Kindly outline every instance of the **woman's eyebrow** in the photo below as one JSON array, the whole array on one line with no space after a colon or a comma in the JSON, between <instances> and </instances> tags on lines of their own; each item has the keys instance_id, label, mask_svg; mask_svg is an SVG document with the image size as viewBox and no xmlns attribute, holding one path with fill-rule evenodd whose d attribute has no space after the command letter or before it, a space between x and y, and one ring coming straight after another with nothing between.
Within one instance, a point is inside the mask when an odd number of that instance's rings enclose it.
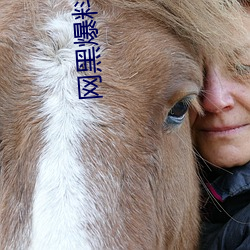
<instances>
[{"instance_id":1,"label":"woman's eyebrow","mask_svg":"<svg viewBox=\"0 0 250 250\"><path fill-rule=\"evenodd\" d=\"M235 52L238 56L239 57L243 57L243 58L248 56L249 60L250 59L250 38L249 41L245 42L242 44L242 48L239 50L235 50ZM249 50L249 53L246 52L248 52Z\"/></svg>"}]
</instances>

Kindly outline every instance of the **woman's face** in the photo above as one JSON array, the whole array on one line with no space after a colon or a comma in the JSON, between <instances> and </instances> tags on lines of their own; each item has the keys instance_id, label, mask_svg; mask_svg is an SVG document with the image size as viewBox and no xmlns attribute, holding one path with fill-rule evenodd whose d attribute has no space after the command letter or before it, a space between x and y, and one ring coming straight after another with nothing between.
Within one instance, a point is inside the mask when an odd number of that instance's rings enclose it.
<instances>
[{"instance_id":1,"label":"woman's face","mask_svg":"<svg viewBox=\"0 0 250 250\"><path fill-rule=\"evenodd\" d=\"M227 72L220 67L214 64L210 64L207 70L206 80L204 84L204 91L202 91L201 104L205 112L205 116L195 116L195 114L191 113L191 121L194 121L192 128L192 133L195 146L203 158L220 167L230 167L242 165L250 161L250 70L244 83L227 77ZM242 63L250 66L250 16L248 19L244 19L245 28L249 31L249 39L246 43L246 53L242 59Z\"/></svg>"}]
</instances>

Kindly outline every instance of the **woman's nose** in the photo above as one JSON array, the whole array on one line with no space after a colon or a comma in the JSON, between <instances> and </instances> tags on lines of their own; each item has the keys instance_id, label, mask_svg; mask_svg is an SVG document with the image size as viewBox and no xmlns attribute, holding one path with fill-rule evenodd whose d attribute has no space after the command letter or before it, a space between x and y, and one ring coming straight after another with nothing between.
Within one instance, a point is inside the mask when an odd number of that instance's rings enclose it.
<instances>
[{"instance_id":1,"label":"woman's nose","mask_svg":"<svg viewBox=\"0 0 250 250\"><path fill-rule=\"evenodd\" d=\"M230 80L223 76L223 74L218 67L210 67L207 71L207 72L202 93L201 103L205 112L214 113L224 112L229 110L233 108L234 104L234 99L232 95L232 91L231 87Z\"/></svg>"}]
</instances>

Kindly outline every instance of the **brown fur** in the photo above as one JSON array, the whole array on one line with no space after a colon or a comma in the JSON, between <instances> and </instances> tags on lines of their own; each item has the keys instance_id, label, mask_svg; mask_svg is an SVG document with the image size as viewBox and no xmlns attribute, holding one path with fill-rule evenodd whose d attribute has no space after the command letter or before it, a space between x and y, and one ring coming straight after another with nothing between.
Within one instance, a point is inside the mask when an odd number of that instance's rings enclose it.
<instances>
[{"instance_id":1,"label":"brown fur","mask_svg":"<svg viewBox=\"0 0 250 250\"><path fill-rule=\"evenodd\" d=\"M151 250L172 249L196 249L198 240L198 184L191 146L190 131L187 118L180 128L171 128L164 126L164 121L172 106L187 95L197 94L202 85L203 59L215 56L220 60L227 58L235 58L234 50L239 44L231 38L229 26L237 24L236 18L232 23L230 16L240 12L237 3L230 7L221 8L220 1L183 0L179 1L148 1L93 0L94 8L98 9L99 40L102 46L102 73L103 81L99 91L105 98L92 102L104 115L100 117L95 113L98 123L82 125L92 128L78 155L83 163L87 167L88 191L94 200L94 204L102 216L85 225L89 231L91 243L95 250L102 244L102 249L147 249ZM50 6L43 1L0 1L0 106L1 167L0 188L0 249L20 249L20 241L24 249L27 249L30 239L33 192L37 173L36 165L41 149L45 143L41 135L46 122L39 115L38 109L42 102L40 97L45 90L37 89L32 83L36 75L28 64L28 56L38 49L35 45L35 41L42 39L46 42L50 41L49 33L37 31L47 18L64 9L70 11L71 7L64 1L52 1Z\"/></svg>"}]
</instances>

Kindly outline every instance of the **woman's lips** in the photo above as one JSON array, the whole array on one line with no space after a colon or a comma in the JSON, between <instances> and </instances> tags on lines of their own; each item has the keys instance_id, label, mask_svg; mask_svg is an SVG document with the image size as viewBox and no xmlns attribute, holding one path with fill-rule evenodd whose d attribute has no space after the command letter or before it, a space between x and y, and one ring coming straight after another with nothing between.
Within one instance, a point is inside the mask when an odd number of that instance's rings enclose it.
<instances>
[{"instance_id":1,"label":"woman's lips","mask_svg":"<svg viewBox=\"0 0 250 250\"><path fill-rule=\"evenodd\" d=\"M247 124L243 124L245 125L236 125L230 126L216 127L206 128L199 130L202 132L204 132L210 135L225 135L234 134L239 132L247 126L249 125Z\"/></svg>"}]
</instances>

